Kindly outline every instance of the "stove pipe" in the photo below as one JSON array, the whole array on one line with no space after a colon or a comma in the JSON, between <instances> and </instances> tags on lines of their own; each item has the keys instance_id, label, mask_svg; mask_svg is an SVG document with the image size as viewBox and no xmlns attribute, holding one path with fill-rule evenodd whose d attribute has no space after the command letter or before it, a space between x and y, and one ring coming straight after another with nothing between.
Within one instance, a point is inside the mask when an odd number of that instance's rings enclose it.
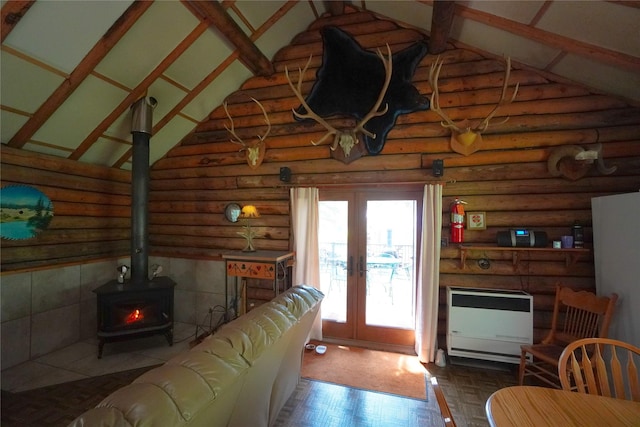
<instances>
[{"instance_id":1,"label":"stove pipe","mask_svg":"<svg viewBox=\"0 0 640 427\"><path fill-rule=\"evenodd\" d=\"M132 114L132 123L131 132L133 136L132 167L132 187L131 220L132 224L131 235L131 280L133 285L142 285L148 281L148 230L147 226L148 220L149 167L149 142L152 130L152 111L157 105L156 99L152 97L142 97L131 106Z\"/></svg>"}]
</instances>

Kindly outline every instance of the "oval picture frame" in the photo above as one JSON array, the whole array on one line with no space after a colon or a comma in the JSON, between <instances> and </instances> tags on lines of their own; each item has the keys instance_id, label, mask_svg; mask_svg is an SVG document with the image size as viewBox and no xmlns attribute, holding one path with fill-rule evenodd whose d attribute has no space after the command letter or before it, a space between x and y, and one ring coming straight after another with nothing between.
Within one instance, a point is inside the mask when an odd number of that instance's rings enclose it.
<instances>
[{"instance_id":1,"label":"oval picture frame","mask_svg":"<svg viewBox=\"0 0 640 427\"><path fill-rule=\"evenodd\" d=\"M239 204L235 203L229 203L225 208L225 218L229 221L233 223L237 222L241 213L241 208Z\"/></svg>"},{"instance_id":2,"label":"oval picture frame","mask_svg":"<svg viewBox=\"0 0 640 427\"><path fill-rule=\"evenodd\" d=\"M21 240L34 238L41 232L47 229L54 215L52 202L46 195L39 190L31 186L15 185L10 185L0 189L0 212L2 225L1 229L1 238L9 240Z\"/></svg>"}]
</instances>

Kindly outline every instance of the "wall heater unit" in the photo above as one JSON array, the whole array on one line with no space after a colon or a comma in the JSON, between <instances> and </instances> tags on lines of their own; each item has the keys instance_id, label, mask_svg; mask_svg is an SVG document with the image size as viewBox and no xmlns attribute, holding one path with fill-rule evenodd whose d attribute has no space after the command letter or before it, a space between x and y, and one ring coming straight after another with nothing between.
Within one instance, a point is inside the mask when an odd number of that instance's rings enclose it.
<instances>
[{"instance_id":1,"label":"wall heater unit","mask_svg":"<svg viewBox=\"0 0 640 427\"><path fill-rule=\"evenodd\" d=\"M519 363L521 353L520 344L531 344L533 339L533 301L532 296L524 292L487 289L476 289L447 287L448 312L447 323L447 347L449 356L456 356L512 363Z\"/></svg>"}]
</instances>

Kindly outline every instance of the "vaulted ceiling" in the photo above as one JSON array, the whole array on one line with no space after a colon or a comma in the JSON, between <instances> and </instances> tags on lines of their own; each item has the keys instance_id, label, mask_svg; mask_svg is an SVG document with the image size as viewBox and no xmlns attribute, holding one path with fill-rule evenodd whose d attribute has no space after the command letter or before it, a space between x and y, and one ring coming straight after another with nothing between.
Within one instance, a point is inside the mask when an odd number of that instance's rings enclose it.
<instances>
[{"instance_id":1,"label":"vaulted ceiling","mask_svg":"<svg viewBox=\"0 0 640 427\"><path fill-rule=\"evenodd\" d=\"M153 114L153 138L150 150L151 163L159 159L184 138L246 80L255 75L269 76L276 73L270 59L322 14L340 14L350 7L364 9L409 27L419 29L429 36L433 54L447 42L497 56L510 56L517 66L534 68L556 79L581 84L596 92L614 95L639 105L640 99L640 1L478 1L434 2L429 0L293 1L122 1L2 1L1 97L1 142L13 147L111 167L129 169L131 159L130 106L142 96L151 96L159 100Z\"/></svg>"}]
</instances>

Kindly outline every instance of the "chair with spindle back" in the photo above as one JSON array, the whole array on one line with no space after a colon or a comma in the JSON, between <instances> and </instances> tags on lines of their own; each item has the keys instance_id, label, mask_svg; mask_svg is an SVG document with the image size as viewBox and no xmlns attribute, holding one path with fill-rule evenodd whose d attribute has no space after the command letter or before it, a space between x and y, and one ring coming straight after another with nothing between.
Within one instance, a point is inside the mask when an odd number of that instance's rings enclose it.
<instances>
[{"instance_id":1,"label":"chair with spindle back","mask_svg":"<svg viewBox=\"0 0 640 427\"><path fill-rule=\"evenodd\" d=\"M612 294L608 297L585 291L575 291L567 287L557 285L551 328L546 337L539 344L521 345L521 357L519 371L519 385L523 384L525 376L532 376L546 384L556 388L561 388L560 379L558 375L558 365L560 356L567 345L579 339L593 337L607 337L608 329L614 310L617 299L617 294ZM532 361L527 361L531 355Z\"/></svg>"},{"instance_id":2,"label":"chair with spindle back","mask_svg":"<svg viewBox=\"0 0 640 427\"><path fill-rule=\"evenodd\" d=\"M614 339L602 338L588 338L575 341L567 346L560 357L558 368L558 372L562 386L564 390L629 400L640 402L640 383L637 366L640 362L640 348L628 343Z\"/></svg>"}]
</instances>

